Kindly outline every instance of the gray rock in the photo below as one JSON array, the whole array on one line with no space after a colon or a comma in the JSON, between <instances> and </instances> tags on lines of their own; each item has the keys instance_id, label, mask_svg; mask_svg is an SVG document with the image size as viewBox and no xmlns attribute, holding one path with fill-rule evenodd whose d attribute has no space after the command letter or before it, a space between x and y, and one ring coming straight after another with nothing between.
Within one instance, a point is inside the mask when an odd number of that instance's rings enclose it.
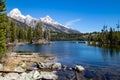
<instances>
[{"instance_id":1,"label":"gray rock","mask_svg":"<svg viewBox=\"0 0 120 80\"><path fill-rule=\"evenodd\" d=\"M17 77L21 76L17 73L9 73L5 75L4 80L15 80L19 78Z\"/></svg>"},{"instance_id":2,"label":"gray rock","mask_svg":"<svg viewBox=\"0 0 120 80\"><path fill-rule=\"evenodd\" d=\"M54 63L52 67L54 69L58 69L59 71L62 67L61 63Z\"/></svg>"},{"instance_id":3,"label":"gray rock","mask_svg":"<svg viewBox=\"0 0 120 80\"><path fill-rule=\"evenodd\" d=\"M36 79L40 79L41 77L40 78L40 73L36 70L34 70L28 73L29 78L30 77Z\"/></svg>"},{"instance_id":4,"label":"gray rock","mask_svg":"<svg viewBox=\"0 0 120 80\"><path fill-rule=\"evenodd\" d=\"M75 68L77 71L84 71L86 69L84 67L80 65L76 65Z\"/></svg>"},{"instance_id":5,"label":"gray rock","mask_svg":"<svg viewBox=\"0 0 120 80\"><path fill-rule=\"evenodd\" d=\"M39 72L38 71L34 71L33 78L36 79L40 79L41 77Z\"/></svg>"},{"instance_id":6,"label":"gray rock","mask_svg":"<svg viewBox=\"0 0 120 80\"><path fill-rule=\"evenodd\" d=\"M40 75L41 79L53 80L57 80L58 76L54 73L56 72L40 72Z\"/></svg>"},{"instance_id":7,"label":"gray rock","mask_svg":"<svg viewBox=\"0 0 120 80\"><path fill-rule=\"evenodd\" d=\"M38 64L39 68L43 69L47 68L51 68L53 64L54 63L45 63L39 62Z\"/></svg>"},{"instance_id":8,"label":"gray rock","mask_svg":"<svg viewBox=\"0 0 120 80\"><path fill-rule=\"evenodd\" d=\"M0 64L0 69L2 72L3 68L3 64Z\"/></svg>"},{"instance_id":9,"label":"gray rock","mask_svg":"<svg viewBox=\"0 0 120 80\"><path fill-rule=\"evenodd\" d=\"M17 80L37 80L35 79L30 75L28 75L28 74L24 72L24 74L23 72Z\"/></svg>"}]
</instances>

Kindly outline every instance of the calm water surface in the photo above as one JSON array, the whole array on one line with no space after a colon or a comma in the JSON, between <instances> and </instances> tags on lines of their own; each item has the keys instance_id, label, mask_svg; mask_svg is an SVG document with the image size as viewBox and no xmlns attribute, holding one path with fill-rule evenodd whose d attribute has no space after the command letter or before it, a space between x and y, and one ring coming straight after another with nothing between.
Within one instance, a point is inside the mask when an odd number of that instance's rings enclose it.
<instances>
[{"instance_id":1,"label":"calm water surface","mask_svg":"<svg viewBox=\"0 0 120 80\"><path fill-rule=\"evenodd\" d=\"M16 47L16 51L26 51L39 52L45 54L49 54L47 53L54 55L58 57L58 61L68 66L75 66L73 65L78 64L82 65L87 69L91 70L95 70L97 72L95 73L100 73L100 75L107 75L107 80L114 79L118 80L118 79L120 80L120 47L114 48L116 47L101 47L89 46L85 44L81 44L73 43L76 41L53 41L51 44L47 45L36 45L30 44L24 45L20 45Z\"/></svg>"}]
</instances>

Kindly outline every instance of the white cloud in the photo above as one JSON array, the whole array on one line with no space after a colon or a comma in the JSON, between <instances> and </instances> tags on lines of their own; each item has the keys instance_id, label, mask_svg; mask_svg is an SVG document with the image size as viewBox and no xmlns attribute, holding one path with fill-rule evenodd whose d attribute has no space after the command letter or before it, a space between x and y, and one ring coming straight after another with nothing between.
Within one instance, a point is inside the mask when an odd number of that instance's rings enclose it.
<instances>
[{"instance_id":1,"label":"white cloud","mask_svg":"<svg viewBox=\"0 0 120 80\"><path fill-rule=\"evenodd\" d=\"M76 19L74 20L73 20L66 22L65 26L70 26L74 24L75 23L80 21L80 19Z\"/></svg>"}]
</instances>

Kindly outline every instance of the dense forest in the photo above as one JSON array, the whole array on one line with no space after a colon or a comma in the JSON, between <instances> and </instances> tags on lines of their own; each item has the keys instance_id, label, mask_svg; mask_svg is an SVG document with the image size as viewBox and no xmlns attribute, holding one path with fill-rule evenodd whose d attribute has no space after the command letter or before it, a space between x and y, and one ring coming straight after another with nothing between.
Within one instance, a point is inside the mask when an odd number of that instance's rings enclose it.
<instances>
[{"instance_id":1,"label":"dense forest","mask_svg":"<svg viewBox=\"0 0 120 80\"><path fill-rule=\"evenodd\" d=\"M0 0L0 58L4 56L5 56L6 48L6 42L5 44L6 40L6 35L5 37L6 33L6 29L7 23L8 19L7 21L6 10L6 1L4 0Z\"/></svg>"}]
</instances>

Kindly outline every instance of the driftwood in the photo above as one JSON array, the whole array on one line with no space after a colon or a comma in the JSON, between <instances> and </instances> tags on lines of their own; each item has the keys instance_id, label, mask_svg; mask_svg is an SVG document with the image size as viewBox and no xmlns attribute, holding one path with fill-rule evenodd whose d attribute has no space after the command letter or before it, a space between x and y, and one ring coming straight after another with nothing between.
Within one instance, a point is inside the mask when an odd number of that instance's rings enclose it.
<instances>
[{"instance_id":1,"label":"driftwood","mask_svg":"<svg viewBox=\"0 0 120 80\"><path fill-rule=\"evenodd\" d=\"M24 72L12 71L0 71L0 73L16 73L20 74Z\"/></svg>"}]
</instances>

